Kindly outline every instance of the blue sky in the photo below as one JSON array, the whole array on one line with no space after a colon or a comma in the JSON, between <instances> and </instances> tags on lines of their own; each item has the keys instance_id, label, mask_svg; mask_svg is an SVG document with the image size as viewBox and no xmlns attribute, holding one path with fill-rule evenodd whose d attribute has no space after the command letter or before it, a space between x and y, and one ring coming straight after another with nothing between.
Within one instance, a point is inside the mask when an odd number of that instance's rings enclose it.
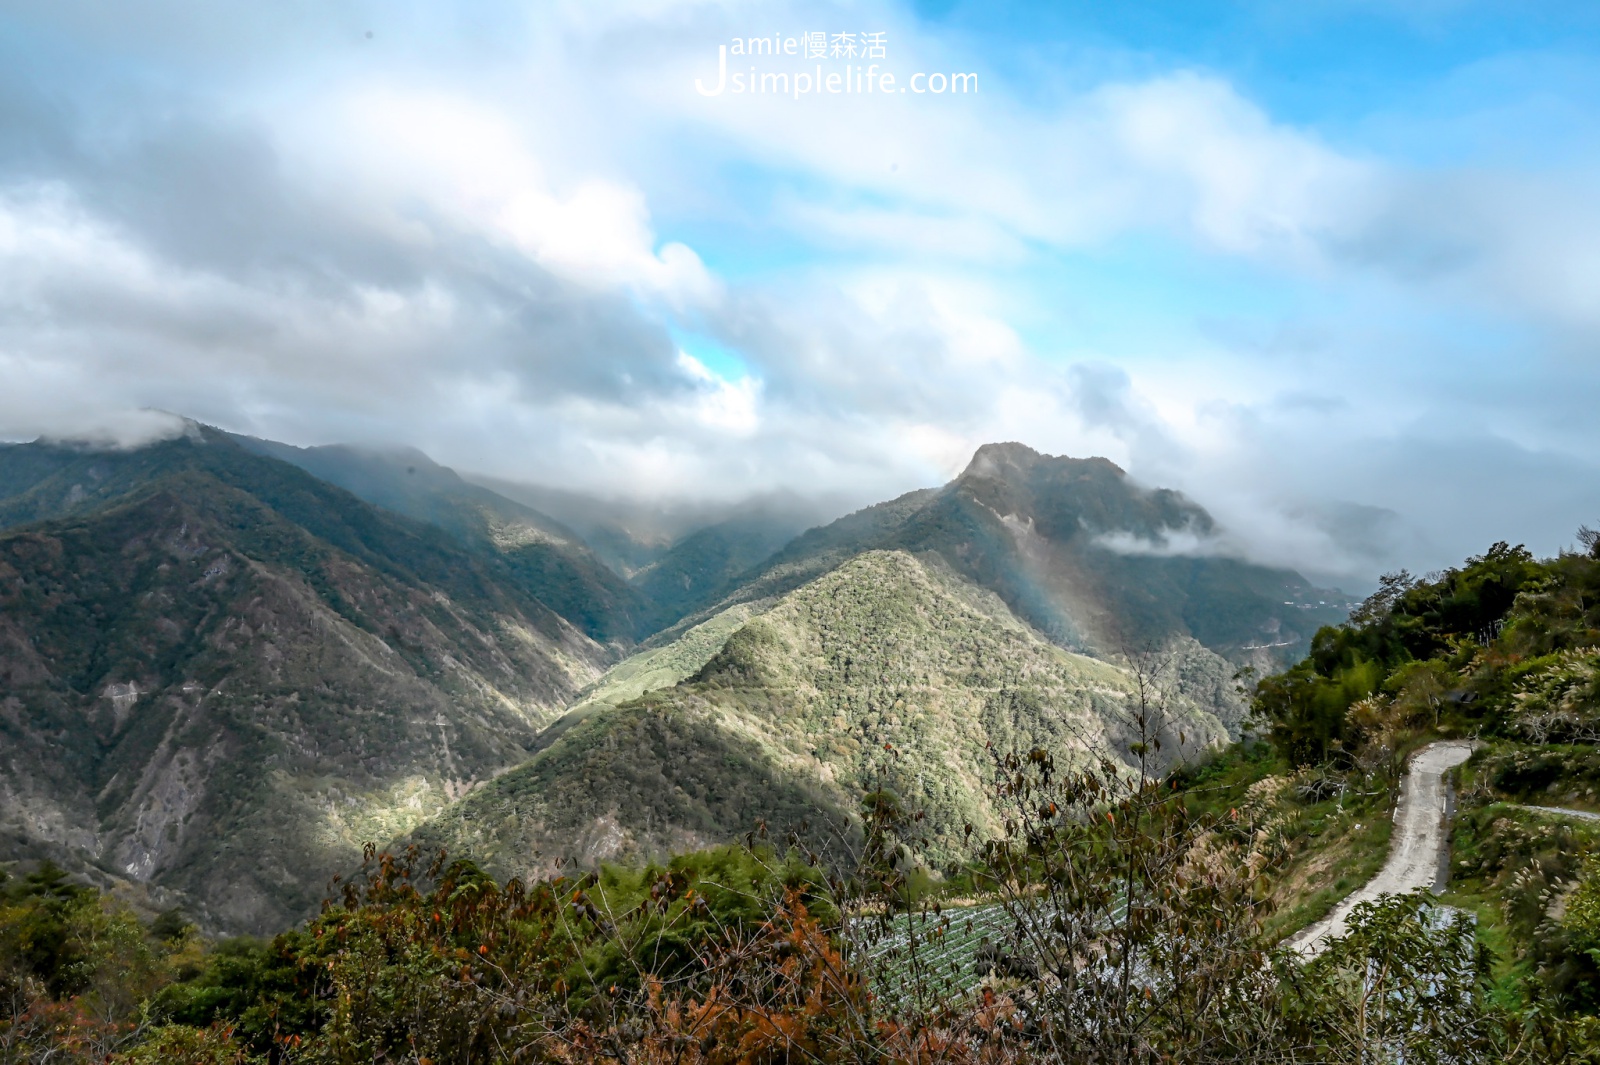
<instances>
[{"instance_id":1,"label":"blue sky","mask_svg":"<svg viewBox=\"0 0 1600 1065\"><path fill-rule=\"evenodd\" d=\"M1015 438L1052 453L1109 455L1143 482L1181 488L1212 510L1228 531L1210 546L1361 588L1382 569L1439 567L1502 537L1553 552L1600 515L1600 365L1600 9L1584 4L1353 0L1293 3L810 4L633 0L624 3L62 2L0 5L0 374L0 437L77 436L130 442L172 430L163 410L301 444L341 440L416 446L461 469L624 496L728 500L779 489L856 505L948 479L983 441ZM894 93L788 96L697 93L735 37L881 32ZM977 93L902 93L917 72L978 74ZM845 59L759 58L764 73L841 72Z\"/></svg>"}]
</instances>

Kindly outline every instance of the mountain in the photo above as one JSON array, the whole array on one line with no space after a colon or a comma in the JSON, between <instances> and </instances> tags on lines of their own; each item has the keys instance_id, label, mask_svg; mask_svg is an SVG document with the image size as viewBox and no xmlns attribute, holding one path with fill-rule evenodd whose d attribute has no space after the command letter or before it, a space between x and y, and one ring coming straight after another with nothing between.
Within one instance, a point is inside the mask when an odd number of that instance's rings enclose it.
<instances>
[{"instance_id":1,"label":"mountain","mask_svg":"<svg viewBox=\"0 0 1600 1065\"><path fill-rule=\"evenodd\" d=\"M730 505L667 503L611 498L565 489L480 476L473 479L477 484L553 518L574 531L611 569L628 579L664 555L674 543L697 530L727 519L734 508Z\"/></svg>"},{"instance_id":2,"label":"mountain","mask_svg":"<svg viewBox=\"0 0 1600 1065\"><path fill-rule=\"evenodd\" d=\"M662 555L630 577L629 584L644 603L645 629L653 634L735 592L742 580L787 544L806 526L800 511L792 507L751 506L722 521L694 531L672 544Z\"/></svg>"},{"instance_id":3,"label":"mountain","mask_svg":"<svg viewBox=\"0 0 1600 1065\"><path fill-rule=\"evenodd\" d=\"M555 514L613 570L624 577L639 602L641 638L654 634L736 592L742 581L807 528L840 510L821 499L806 499L786 493L772 493L736 503L658 503L609 500L560 489L483 479L481 484L542 512Z\"/></svg>"},{"instance_id":4,"label":"mountain","mask_svg":"<svg viewBox=\"0 0 1600 1065\"><path fill-rule=\"evenodd\" d=\"M7 858L48 856L101 882L131 884L164 901L179 900L209 928L238 931L279 929L313 911L330 875L358 861L361 844L401 834L476 784L526 759L538 733L615 655L529 592L503 554L473 550L444 530L382 510L291 465L254 453L220 432L193 425L186 436L125 452L35 443L0 447L0 803L0 849Z\"/></svg>"},{"instance_id":5,"label":"mountain","mask_svg":"<svg viewBox=\"0 0 1600 1065\"><path fill-rule=\"evenodd\" d=\"M570 528L653 607L656 625L669 623L725 594L739 579L804 530L845 510L827 497L804 498L785 492L764 494L737 503L632 501L601 498L561 489L479 478L477 483L556 518Z\"/></svg>"},{"instance_id":6,"label":"mountain","mask_svg":"<svg viewBox=\"0 0 1600 1065\"><path fill-rule=\"evenodd\" d=\"M570 529L536 510L467 480L415 449L379 450L340 445L302 448L257 438L234 437L246 449L291 463L374 504L445 530L471 547L498 555L514 579L526 591L601 642L632 642L655 631L643 600Z\"/></svg>"},{"instance_id":7,"label":"mountain","mask_svg":"<svg viewBox=\"0 0 1600 1065\"><path fill-rule=\"evenodd\" d=\"M530 505L462 477L415 449L376 450L343 445L302 448L257 438L234 437L245 448L289 462L376 505L444 529L472 547L498 552L524 588L602 643L639 641L735 591L740 579L798 535L818 514L817 505L787 496L759 497L737 505L657 505L610 502L554 489L505 485L506 491L546 503L575 519L581 533Z\"/></svg>"},{"instance_id":8,"label":"mountain","mask_svg":"<svg viewBox=\"0 0 1600 1065\"><path fill-rule=\"evenodd\" d=\"M804 533L772 557L709 613L735 602L781 594L867 550L896 550L936 555L963 577L998 594L1018 616L1062 646L1099 653L1156 647L1185 636L1239 663L1274 665L1302 657L1316 628L1343 620L1351 604L1343 594L1317 588L1292 571L1259 566L1218 552L1216 523L1204 509L1174 491L1141 487L1109 460L1046 456L1017 443L983 445L957 479L939 489L914 492Z\"/></svg>"},{"instance_id":9,"label":"mountain","mask_svg":"<svg viewBox=\"0 0 1600 1065\"><path fill-rule=\"evenodd\" d=\"M644 858L727 839L761 822L848 834L859 797L885 773L894 791L927 815L938 860L962 858L962 827L993 819L985 798L991 740L998 749L1102 750L1131 761L1127 700L1136 685L1131 672L1157 662L1172 721L1162 760L1240 735L1244 706L1232 676L1242 663L1270 664L1301 651L1318 625L1344 617L1344 599L1288 572L1221 555L1216 524L1205 510L1176 492L1142 487L1107 460L1051 457L1016 443L981 447L965 471L943 488L917 491L807 531L733 581L718 602L687 616L610 670L540 737L529 763L479 789L419 830L419 838L471 853L505 872L535 872L562 855L585 861Z\"/></svg>"},{"instance_id":10,"label":"mountain","mask_svg":"<svg viewBox=\"0 0 1600 1065\"><path fill-rule=\"evenodd\" d=\"M1163 737L1163 760L1239 735L1242 706L1231 679L1238 663L1294 652L1339 601L1294 575L1218 554L1216 525L1202 508L1178 494L1139 486L1106 460L1047 457L1015 443L982 447L961 476L794 535L814 510L773 499L740 507L637 514L633 533L573 495L560 516L473 483L417 454L341 447L298 449L193 425L179 438L121 452L42 443L0 447L0 857L48 856L100 880L180 900L211 929L264 931L301 917L365 842L415 838L488 860L499 872L546 868L557 855L586 861L662 854L747 832L756 821L849 838L863 790L884 783L927 814L939 862L963 857L964 825L991 821L988 741L1000 749L1046 746L1075 758L1094 748L1129 761L1131 671L1158 659L1172 726ZM619 539L671 527L625 579L582 539L611 527Z\"/></svg>"},{"instance_id":11,"label":"mountain","mask_svg":"<svg viewBox=\"0 0 1600 1065\"><path fill-rule=\"evenodd\" d=\"M999 752L1045 746L1067 759L1097 749L1132 759L1128 700L1136 685L1128 669L1060 649L1017 618L998 597L964 579L935 556L919 558L902 551L869 551L761 607L738 604L664 648L647 652L614 669L579 707L546 735L532 760L478 789L417 831L417 840L474 856L502 874L548 871L555 859L638 860L728 840L764 821L774 833L803 826L815 838L848 837L863 792L885 785L927 816L933 861L952 861L966 854L965 823L992 827L995 815L985 796L992 769L989 743ZM1171 723L1164 736L1167 759L1223 741L1237 729L1242 707L1228 680L1232 667L1189 640L1170 656Z\"/></svg>"}]
</instances>

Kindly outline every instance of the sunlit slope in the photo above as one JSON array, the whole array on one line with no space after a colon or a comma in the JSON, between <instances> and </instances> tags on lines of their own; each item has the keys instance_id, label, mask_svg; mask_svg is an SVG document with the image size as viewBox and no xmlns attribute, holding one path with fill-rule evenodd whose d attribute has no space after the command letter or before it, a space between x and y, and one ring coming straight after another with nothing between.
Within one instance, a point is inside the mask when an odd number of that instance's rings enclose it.
<instances>
[{"instance_id":1,"label":"sunlit slope","mask_svg":"<svg viewBox=\"0 0 1600 1065\"><path fill-rule=\"evenodd\" d=\"M595 683L581 693L568 713L583 713L599 707L621 705L652 691L672 687L699 672L722 648L730 636L772 604L763 602L739 604L688 630L670 643L640 651L607 670Z\"/></svg>"},{"instance_id":2,"label":"sunlit slope","mask_svg":"<svg viewBox=\"0 0 1600 1065\"><path fill-rule=\"evenodd\" d=\"M716 655L730 636L770 603L759 602L738 604L691 628L672 641L640 651L610 668L596 681L581 692L560 718L542 731L535 742L535 751L546 749L573 728L596 714L635 700L650 692L672 687L694 675Z\"/></svg>"},{"instance_id":3,"label":"sunlit slope","mask_svg":"<svg viewBox=\"0 0 1600 1065\"><path fill-rule=\"evenodd\" d=\"M863 791L884 785L927 814L935 861L962 854L965 823L989 827L990 744L999 751L1046 747L1067 758L1093 750L1126 753L1130 740L1126 710L1130 675L1117 666L1063 651L1017 620L998 598L962 580L936 559L921 560L902 551L866 552L777 600L769 609L735 627L722 648L693 677L618 706L598 704L525 765L479 788L421 831L420 839L477 857L506 875L547 869L557 858L637 859L730 839L764 821L774 833L808 822L813 837L847 831ZM1189 643L1179 665L1210 705L1177 695L1165 756L1199 748L1227 736L1219 714L1237 717L1224 661Z\"/></svg>"},{"instance_id":4,"label":"sunlit slope","mask_svg":"<svg viewBox=\"0 0 1600 1065\"><path fill-rule=\"evenodd\" d=\"M1318 627L1342 620L1348 606L1342 595L1317 589L1298 574L1229 557L1222 547L1215 522L1203 508L1174 491L1141 487L1110 461L1043 455L1019 443L984 445L957 479L939 489L915 492L863 510L799 536L759 568L719 605L782 594L866 550L897 550L936 555L964 578L999 595L1013 612L1060 645L1103 655L1157 647L1188 637L1235 661L1266 665L1297 660Z\"/></svg>"},{"instance_id":5,"label":"sunlit slope","mask_svg":"<svg viewBox=\"0 0 1600 1065\"><path fill-rule=\"evenodd\" d=\"M0 858L52 856L77 871L183 894L192 913L214 929L266 931L313 913L330 876L358 860L361 843L402 833L480 780L526 759L538 730L601 672L608 652L505 578L503 570L434 529L384 512L289 465L247 453L221 437L198 435L123 455L38 449L19 453L52 469L29 471L21 505L69 515L0 532Z\"/></svg>"}]
</instances>

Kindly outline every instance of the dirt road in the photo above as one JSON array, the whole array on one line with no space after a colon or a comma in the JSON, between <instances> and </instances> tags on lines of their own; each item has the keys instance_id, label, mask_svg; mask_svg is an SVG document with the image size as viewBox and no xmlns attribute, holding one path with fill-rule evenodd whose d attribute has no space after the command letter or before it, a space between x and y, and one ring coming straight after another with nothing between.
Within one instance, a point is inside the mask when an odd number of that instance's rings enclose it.
<instances>
[{"instance_id":1,"label":"dirt road","mask_svg":"<svg viewBox=\"0 0 1600 1065\"><path fill-rule=\"evenodd\" d=\"M1329 943L1345 935L1349 913L1360 903L1375 900L1379 895L1405 893L1435 884L1440 868L1443 848L1448 838L1447 793L1442 777L1450 769L1466 761L1474 747L1467 741L1440 741L1419 750L1412 756L1395 815L1390 853L1382 870L1368 883L1341 902L1327 918L1304 929L1290 940L1287 946L1308 958L1320 953Z\"/></svg>"}]
</instances>

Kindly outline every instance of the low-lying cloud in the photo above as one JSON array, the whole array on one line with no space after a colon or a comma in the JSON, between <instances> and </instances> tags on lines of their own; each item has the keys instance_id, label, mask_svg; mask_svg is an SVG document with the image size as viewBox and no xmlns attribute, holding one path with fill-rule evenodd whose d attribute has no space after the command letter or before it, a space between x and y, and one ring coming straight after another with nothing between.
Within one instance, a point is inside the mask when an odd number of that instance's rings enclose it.
<instances>
[{"instance_id":1,"label":"low-lying cloud","mask_svg":"<svg viewBox=\"0 0 1600 1065\"><path fill-rule=\"evenodd\" d=\"M1120 555L1154 557L1210 557L1229 554L1222 542L1213 536L1202 535L1191 529L1159 529L1153 537L1126 530L1099 533L1091 540L1095 545Z\"/></svg>"}]
</instances>

